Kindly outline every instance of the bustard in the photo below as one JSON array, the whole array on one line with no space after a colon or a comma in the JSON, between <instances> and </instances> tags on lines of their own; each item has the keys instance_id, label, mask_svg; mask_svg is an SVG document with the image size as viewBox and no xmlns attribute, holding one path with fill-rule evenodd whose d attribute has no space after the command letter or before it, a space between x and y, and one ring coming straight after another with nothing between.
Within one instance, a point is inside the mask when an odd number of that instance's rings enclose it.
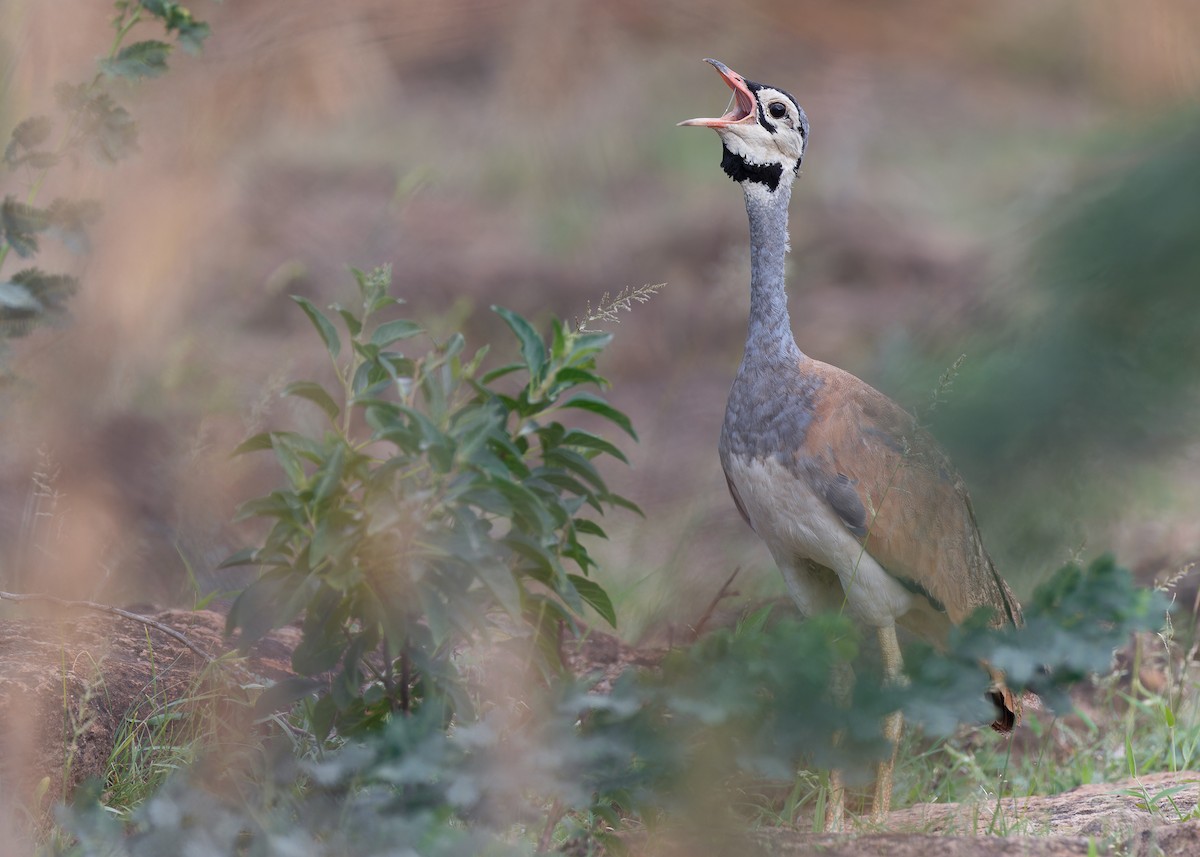
<instances>
[{"instance_id":1,"label":"bustard","mask_svg":"<svg viewBox=\"0 0 1200 857\"><path fill-rule=\"evenodd\" d=\"M719 446L720 458L732 498L743 518L764 541L784 576L789 593L803 614L843 610L863 625L876 629L887 680L901 681L902 661L895 628L897 623L936 644L944 644L948 630L980 607L991 608L996 625L1021 624L1020 606L984 550L966 488L943 452L908 412L855 376L803 354L797 346L790 327L784 277L789 199L806 150L810 123L795 98L783 90L750 81L715 60L708 59L733 91L733 105L722 117L686 120L682 125L714 128L723 142L722 169L742 187L749 220L751 248L750 316L744 355L729 396ZM889 810L896 745L903 727L899 711L886 719L883 734L893 744L892 757L879 765L872 810L876 820ZM993 727L1008 732L1019 714L1019 701L999 684L991 693L999 714ZM845 805L839 774L833 771L825 828L842 829Z\"/></svg>"}]
</instances>

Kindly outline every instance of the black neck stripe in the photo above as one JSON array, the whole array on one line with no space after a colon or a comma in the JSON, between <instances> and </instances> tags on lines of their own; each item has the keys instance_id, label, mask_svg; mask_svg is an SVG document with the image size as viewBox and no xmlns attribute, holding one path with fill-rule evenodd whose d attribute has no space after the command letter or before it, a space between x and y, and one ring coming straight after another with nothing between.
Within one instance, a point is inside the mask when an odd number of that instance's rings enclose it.
<instances>
[{"instance_id":1,"label":"black neck stripe","mask_svg":"<svg viewBox=\"0 0 1200 857\"><path fill-rule=\"evenodd\" d=\"M753 81L745 81L747 86L755 96L757 117L759 124L771 134L777 133L777 128L766 119L762 101L758 96L759 91L763 88L763 85Z\"/></svg>"},{"instance_id":2,"label":"black neck stripe","mask_svg":"<svg viewBox=\"0 0 1200 857\"><path fill-rule=\"evenodd\" d=\"M761 165L748 163L743 157L734 153L727 147L723 146L722 168L730 178L737 182L752 181L765 185L770 191L775 191L778 187L783 171L783 163L777 163Z\"/></svg>"}]
</instances>

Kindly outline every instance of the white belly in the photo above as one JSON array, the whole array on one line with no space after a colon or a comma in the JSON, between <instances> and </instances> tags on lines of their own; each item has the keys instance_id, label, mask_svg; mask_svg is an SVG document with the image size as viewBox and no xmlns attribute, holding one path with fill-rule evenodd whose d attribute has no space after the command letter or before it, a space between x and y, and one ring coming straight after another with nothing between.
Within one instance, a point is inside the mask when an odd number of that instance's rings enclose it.
<instances>
[{"instance_id":1,"label":"white belly","mask_svg":"<svg viewBox=\"0 0 1200 857\"><path fill-rule=\"evenodd\" d=\"M746 459L731 456L726 462L726 472L735 487L755 531L765 541L784 576L790 595L804 614L842 610L860 622L876 627L887 626L914 607L914 596L882 568L849 531L824 499L813 492L808 482L774 459ZM832 570L836 576L812 573L805 559Z\"/></svg>"}]
</instances>

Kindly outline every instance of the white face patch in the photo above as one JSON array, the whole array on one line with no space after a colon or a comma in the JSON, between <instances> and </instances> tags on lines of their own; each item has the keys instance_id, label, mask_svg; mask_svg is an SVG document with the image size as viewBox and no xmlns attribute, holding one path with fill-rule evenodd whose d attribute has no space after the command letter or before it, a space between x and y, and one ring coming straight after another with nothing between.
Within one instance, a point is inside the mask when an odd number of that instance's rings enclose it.
<instances>
[{"instance_id":1,"label":"white face patch","mask_svg":"<svg viewBox=\"0 0 1200 857\"><path fill-rule=\"evenodd\" d=\"M804 152L806 144L806 121L790 97L777 89L761 85L755 92L755 113L751 121L733 123L717 129L726 148L751 166L781 165L789 183Z\"/></svg>"}]
</instances>

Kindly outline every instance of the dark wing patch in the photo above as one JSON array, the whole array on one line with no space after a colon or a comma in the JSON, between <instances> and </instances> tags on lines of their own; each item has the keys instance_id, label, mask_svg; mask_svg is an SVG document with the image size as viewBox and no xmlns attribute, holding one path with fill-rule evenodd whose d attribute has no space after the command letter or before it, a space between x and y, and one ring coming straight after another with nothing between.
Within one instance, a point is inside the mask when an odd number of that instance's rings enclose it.
<instances>
[{"instance_id":1,"label":"dark wing patch","mask_svg":"<svg viewBox=\"0 0 1200 857\"><path fill-rule=\"evenodd\" d=\"M864 538L868 535L867 512L850 478L841 473L837 473L835 478L826 480L822 486L822 494L849 530L858 538Z\"/></svg>"},{"instance_id":2,"label":"dark wing patch","mask_svg":"<svg viewBox=\"0 0 1200 857\"><path fill-rule=\"evenodd\" d=\"M940 601L925 587L918 582L906 577L895 575L891 575L889 571L889 575L893 577L898 583L912 594L924 597L935 610L942 613L946 613L946 606Z\"/></svg>"}]
</instances>

